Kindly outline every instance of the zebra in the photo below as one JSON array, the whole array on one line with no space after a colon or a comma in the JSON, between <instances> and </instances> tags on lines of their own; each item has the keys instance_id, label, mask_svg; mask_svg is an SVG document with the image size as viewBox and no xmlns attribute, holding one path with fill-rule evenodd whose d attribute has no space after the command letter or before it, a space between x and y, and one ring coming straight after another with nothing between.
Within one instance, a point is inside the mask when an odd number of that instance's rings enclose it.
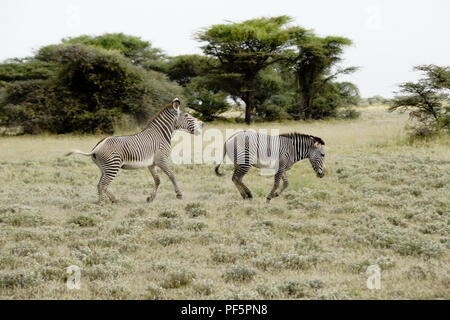
<instances>
[{"instance_id":1,"label":"zebra","mask_svg":"<svg viewBox=\"0 0 450 320\"><path fill-rule=\"evenodd\" d=\"M175 189L177 199L182 199L182 194L178 186L173 172L168 165L171 148L171 139L175 130L181 130L186 131L192 134L199 135L204 123L187 113L180 110L180 100L176 97L172 102L164 108L153 118L148 123L145 129L140 132L133 135L125 136L113 136L104 138L98 142L91 152L87 153L77 150L73 150L65 155L80 154L86 156L90 156L100 169L101 175L97 188L98 188L99 203L103 202L105 193L113 203L116 202L116 198L108 188L120 169L130 170L133 169L148 168L154 180L155 185L153 191L147 199L147 202L152 202L155 198L160 183L161 182L155 167L159 167L170 179Z\"/></svg>"},{"instance_id":2,"label":"zebra","mask_svg":"<svg viewBox=\"0 0 450 320\"><path fill-rule=\"evenodd\" d=\"M218 170L227 154L234 163L234 171L232 177L233 182L244 199L252 198L252 193L242 181L244 176L252 166L259 168L271 168L275 169L274 185L267 197L265 202L269 203L272 198L280 195L288 187L288 181L286 173L295 163L303 159L308 158L314 171L320 179L326 174L325 161L324 142L321 138L296 132L272 136L250 131L241 131L230 137L225 143L223 149L223 156L222 160L215 168L216 175L223 176ZM277 191L281 178L283 181L280 191Z\"/></svg>"}]
</instances>

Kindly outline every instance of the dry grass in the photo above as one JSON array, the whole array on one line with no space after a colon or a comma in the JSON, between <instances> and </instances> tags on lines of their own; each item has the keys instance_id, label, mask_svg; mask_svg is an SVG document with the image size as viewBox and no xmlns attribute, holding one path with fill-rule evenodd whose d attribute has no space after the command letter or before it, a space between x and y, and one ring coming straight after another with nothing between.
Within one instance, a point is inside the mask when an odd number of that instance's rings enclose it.
<instances>
[{"instance_id":1,"label":"dry grass","mask_svg":"<svg viewBox=\"0 0 450 320\"><path fill-rule=\"evenodd\" d=\"M64 158L63 153L72 148L90 150L100 136L74 136L0 137L0 244L0 298L5 299L253 299L449 299L449 225L450 145L445 139L408 144L402 131L408 116L388 113L381 106L362 109L363 117L359 120L256 124L253 128L279 128L282 132L297 131L321 136L326 142L328 177L317 180L307 161L297 164L288 174L290 185L283 195L266 205L264 200L272 185L272 177L261 176L255 168L244 179L256 198L250 201L242 200L231 181L231 167L225 166L226 177L215 177L212 165L182 165L173 167L184 196L184 200L177 200L170 181L164 175L156 200L149 205L145 201L154 184L147 170L121 171L111 187L120 201L116 204L97 205L96 185L99 175L98 169L90 160L83 157ZM366 268L377 263L382 269L382 289L374 292L366 288ZM65 268L74 264L81 268L81 289L68 291ZM223 130L245 126L214 123L209 126Z\"/></svg>"}]
</instances>

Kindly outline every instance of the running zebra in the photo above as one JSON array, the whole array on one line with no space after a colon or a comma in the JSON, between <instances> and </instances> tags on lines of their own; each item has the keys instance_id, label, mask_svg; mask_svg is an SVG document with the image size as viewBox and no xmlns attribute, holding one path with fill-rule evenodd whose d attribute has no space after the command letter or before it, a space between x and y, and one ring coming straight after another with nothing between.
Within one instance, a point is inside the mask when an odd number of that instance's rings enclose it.
<instances>
[{"instance_id":1,"label":"running zebra","mask_svg":"<svg viewBox=\"0 0 450 320\"><path fill-rule=\"evenodd\" d=\"M200 129L203 127L204 123L185 112L180 111L180 102L178 98L175 98L172 103L167 106L157 114L154 118L150 120L146 128L142 131L136 134L128 136L118 136L108 137L98 142L91 152L85 153L78 150L73 150L66 155L81 154L86 156L90 156L101 170L101 176L98 186L99 203L103 201L105 192L113 203L116 202L116 198L108 188L109 185L115 177L120 169L130 170L148 167L153 177L155 184L154 190L147 199L148 203L155 199L157 190L160 184L160 179L155 168L158 167L170 178L174 186L177 198L182 200L182 194L178 187L174 174L168 165L171 148L171 139L175 130L183 130L193 134L200 134Z\"/></svg>"},{"instance_id":2,"label":"running zebra","mask_svg":"<svg viewBox=\"0 0 450 320\"><path fill-rule=\"evenodd\" d=\"M288 185L288 181L286 173L297 161L308 158L314 170L320 179L326 174L325 164L324 141L320 138L314 136L297 133L282 134L278 136L272 136L249 131L244 131L237 133L229 138L224 145L222 162L215 167L215 171L218 176L224 176L219 172L219 168L223 161L226 155L233 160L234 166L234 172L232 178L233 182L244 199L252 197L251 191L243 184L242 179L252 166L259 168L268 168L275 169L274 185L271 191L267 197L267 204L272 198L280 195ZM283 180L283 184L278 192L281 178Z\"/></svg>"}]
</instances>

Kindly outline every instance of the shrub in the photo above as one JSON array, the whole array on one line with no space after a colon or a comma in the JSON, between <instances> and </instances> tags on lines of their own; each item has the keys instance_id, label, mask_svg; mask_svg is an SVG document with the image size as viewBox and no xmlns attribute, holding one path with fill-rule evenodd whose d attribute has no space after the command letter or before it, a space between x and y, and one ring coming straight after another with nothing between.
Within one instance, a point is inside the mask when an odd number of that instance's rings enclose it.
<instances>
[{"instance_id":1,"label":"shrub","mask_svg":"<svg viewBox=\"0 0 450 320\"><path fill-rule=\"evenodd\" d=\"M222 247L211 248L212 255L211 253L211 258L213 262L218 263L234 263L237 259L237 254L232 252L225 251Z\"/></svg>"},{"instance_id":2,"label":"shrub","mask_svg":"<svg viewBox=\"0 0 450 320\"><path fill-rule=\"evenodd\" d=\"M168 218L175 218L179 215L175 212L170 210L165 210L159 213L160 218L161 217Z\"/></svg>"},{"instance_id":3,"label":"shrub","mask_svg":"<svg viewBox=\"0 0 450 320\"><path fill-rule=\"evenodd\" d=\"M92 227L96 225L97 221L94 217L86 215L79 215L72 217L69 221L69 223L72 223L77 225L81 227Z\"/></svg>"},{"instance_id":4,"label":"shrub","mask_svg":"<svg viewBox=\"0 0 450 320\"><path fill-rule=\"evenodd\" d=\"M180 243L185 239L183 236L176 234L161 234L163 235L159 235L156 240L159 243L163 246L167 246Z\"/></svg>"},{"instance_id":5,"label":"shrub","mask_svg":"<svg viewBox=\"0 0 450 320\"><path fill-rule=\"evenodd\" d=\"M376 263L382 270L386 270L395 267L396 263L394 259L392 257L388 257L382 256L378 258L377 257Z\"/></svg>"},{"instance_id":6,"label":"shrub","mask_svg":"<svg viewBox=\"0 0 450 320\"><path fill-rule=\"evenodd\" d=\"M202 280L204 281L199 281L194 284L194 289L196 293L202 296L208 296L212 294L213 290L213 282L209 281L206 281Z\"/></svg>"},{"instance_id":7,"label":"shrub","mask_svg":"<svg viewBox=\"0 0 450 320\"><path fill-rule=\"evenodd\" d=\"M17 227L21 226L24 227L34 227L44 225L48 225L52 223L36 212L36 210L30 207L19 205L15 205L13 206L5 206L2 208L0 208L0 223L6 223L13 226Z\"/></svg>"},{"instance_id":8,"label":"shrub","mask_svg":"<svg viewBox=\"0 0 450 320\"><path fill-rule=\"evenodd\" d=\"M206 228L207 228L208 225L206 223L198 221L194 221L196 222L191 222L186 224L186 229L192 231L200 231Z\"/></svg>"},{"instance_id":9,"label":"shrub","mask_svg":"<svg viewBox=\"0 0 450 320\"><path fill-rule=\"evenodd\" d=\"M313 289L321 289L325 286L325 282L323 280L317 279L313 279L309 281L309 287Z\"/></svg>"},{"instance_id":10,"label":"shrub","mask_svg":"<svg viewBox=\"0 0 450 320\"><path fill-rule=\"evenodd\" d=\"M269 255L265 255L265 256L259 258L255 258L251 261L254 266L259 269L265 271L271 268L277 269L281 267L281 262L280 262L275 258Z\"/></svg>"},{"instance_id":11,"label":"shrub","mask_svg":"<svg viewBox=\"0 0 450 320\"><path fill-rule=\"evenodd\" d=\"M435 276L434 272L425 269L420 266L416 265L412 265L414 266L410 266L404 273L408 279L412 279L423 280L435 277Z\"/></svg>"},{"instance_id":12,"label":"shrub","mask_svg":"<svg viewBox=\"0 0 450 320\"><path fill-rule=\"evenodd\" d=\"M144 299L151 300L159 300L163 298L164 296L164 289L159 286L158 286L154 284L148 286L144 295Z\"/></svg>"},{"instance_id":13,"label":"shrub","mask_svg":"<svg viewBox=\"0 0 450 320\"><path fill-rule=\"evenodd\" d=\"M343 119L347 119L351 120L352 119L356 119L360 117L361 114L362 113L352 108L346 108L344 109L339 111L337 115L337 118Z\"/></svg>"},{"instance_id":14,"label":"shrub","mask_svg":"<svg viewBox=\"0 0 450 320\"><path fill-rule=\"evenodd\" d=\"M312 257L300 255L293 253L286 253L281 255L281 263L283 267L290 269L306 270L310 268L314 263L313 259L310 258Z\"/></svg>"},{"instance_id":15,"label":"shrub","mask_svg":"<svg viewBox=\"0 0 450 320\"><path fill-rule=\"evenodd\" d=\"M154 218L156 219L152 219L145 222L146 226L157 229L172 229L179 225L179 222L173 219L169 218Z\"/></svg>"},{"instance_id":16,"label":"shrub","mask_svg":"<svg viewBox=\"0 0 450 320\"><path fill-rule=\"evenodd\" d=\"M278 289L274 283L262 283L264 284L260 284L256 287L256 291L265 299L274 299L279 297L280 295L280 293Z\"/></svg>"},{"instance_id":17,"label":"shrub","mask_svg":"<svg viewBox=\"0 0 450 320\"><path fill-rule=\"evenodd\" d=\"M10 82L13 81L21 81L35 79L47 79L51 77L54 73L54 66L50 63L33 59L21 59L17 60L10 60L0 65L0 81Z\"/></svg>"},{"instance_id":18,"label":"shrub","mask_svg":"<svg viewBox=\"0 0 450 320\"><path fill-rule=\"evenodd\" d=\"M311 252L322 252L323 250L318 242L313 239L307 237L294 244L296 250L301 254L305 254Z\"/></svg>"},{"instance_id":19,"label":"shrub","mask_svg":"<svg viewBox=\"0 0 450 320\"><path fill-rule=\"evenodd\" d=\"M441 256L444 251L442 247L439 243L432 241L427 241L423 239L410 239L408 240L401 241L394 246L395 251L402 255L423 256L427 258L437 258Z\"/></svg>"},{"instance_id":20,"label":"shrub","mask_svg":"<svg viewBox=\"0 0 450 320\"><path fill-rule=\"evenodd\" d=\"M253 278L256 274L255 270L245 265L239 265L226 270L223 276L226 281L228 281L247 282L253 279Z\"/></svg>"},{"instance_id":21,"label":"shrub","mask_svg":"<svg viewBox=\"0 0 450 320\"><path fill-rule=\"evenodd\" d=\"M302 281L294 280L286 280L288 281L284 281L279 287L279 290L287 296L293 298L303 298L308 296L308 290L309 286L303 282Z\"/></svg>"},{"instance_id":22,"label":"shrub","mask_svg":"<svg viewBox=\"0 0 450 320\"><path fill-rule=\"evenodd\" d=\"M4 271L0 271L0 289L12 289L18 287L24 288L25 287L35 286L39 284L42 280L39 273L35 272L31 272L26 270L18 270L14 271L10 271L8 272Z\"/></svg>"},{"instance_id":23,"label":"shrub","mask_svg":"<svg viewBox=\"0 0 450 320\"><path fill-rule=\"evenodd\" d=\"M53 76L42 79L29 78L22 81L9 82L4 85L4 96L0 103L0 123L7 126L22 126L24 132L34 134L46 131L54 133L79 132L94 132L98 131L112 133L116 122L120 121L123 114L131 115L138 124L144 124L148 118L172 100L174 96L182 96L182 89L175 84L168 81L163 74L153 71L147 71L134 65L119 52L77 44L64 44L49 47L47 55L51 56L50 61L56 71Z\"/></svg>"},{"instance_id":24,"label":"shrub","mask_svg":"<svg viewBox=\"0 0 450 320\"><path fill-rule=\"evenodd\" d=\"M189 284L195 279L195 273L192 272L187 270L180 270L182 271L177 271L171 272L166 276L161 285L162 287L166 289L173 288L177 288L188 285Z\"/></svg>"},{"instance_id":25,"label":"shrub","mask_svg":"<svg viewBox=\"0 0 450 320\"><path fill-rule=\"evenodd\" d=\"M185 210L187 214L191 217L197 217L201 215L207 215L207 211L205 209L201 208L201 204L199 203L190 203L186 205Z\"/></svg>"}]
</instances>

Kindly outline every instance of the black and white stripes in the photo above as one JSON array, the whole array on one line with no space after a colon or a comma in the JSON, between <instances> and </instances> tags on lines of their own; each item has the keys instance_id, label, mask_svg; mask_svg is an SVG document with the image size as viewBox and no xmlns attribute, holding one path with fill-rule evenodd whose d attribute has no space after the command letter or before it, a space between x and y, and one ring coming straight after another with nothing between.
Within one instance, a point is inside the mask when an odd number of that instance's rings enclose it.
<instances>
[{"instance_id":1,"label":"black and white stripes","mask_svg":"<svg viewBox=\"0 0 450 320\"><path fill-rule=\"evenodd\" d=\"M92 157L92 159L100 168L102 174L98 184L99 202L103 201L105 192L113 203L116 199L113 194L107 189L109 185L115 177L120 169L138 169L148 167L155 181L155 188L151 195L146 199L151 202L155 197L160 181L155 166L158 166L162 171L168 175L174 186L178 198L182 198L182 194L177 185L175 177L173 173L168 166L168 161L170 153L172 136L175 130L183 130L195 135L204 124L187 113L180 111L180 102L176 97L173 102L162 110L150 121L144 130L136 134L128 136L115 136L106 138L100 141L90 153L85 153L75 150L66 155L76 153Z\"/></svg>"},{"instance_id":2,"label":"black and white stripes","mask_svg":"<svg viewBox=\"0 0 450 320\"><path fill-rule=\"evenodd\" d=\"M285 172L290 169L295 162L308 158L318 177L322 178L325 173L325 155L323 147L324 141L320 138L314 136L297 133L284 134L277 136L272 136L259 133L252 131L244 131L237 133L229 138L224 145L224 159L226 154L233 162L235 167L232 179L243 198L252 198L251 192L242 182L243 177L249 170L253 166L259 168L270 168L275 170L275 177L274 186L267 197L267 203L274 197L278 196L288 185L288 180ZM220 176L219 170L220 164L215 167L216 174ZM280 191L277 191L280 183L280 179L284 180Z\"/></svg>"}]
</instances>

